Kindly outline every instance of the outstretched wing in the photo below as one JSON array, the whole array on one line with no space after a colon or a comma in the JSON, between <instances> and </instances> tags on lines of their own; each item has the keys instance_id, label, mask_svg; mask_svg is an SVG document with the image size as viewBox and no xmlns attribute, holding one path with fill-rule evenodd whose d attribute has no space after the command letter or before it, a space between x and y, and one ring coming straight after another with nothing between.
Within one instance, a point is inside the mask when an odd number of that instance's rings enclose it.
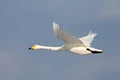
<instances>
[{"instance_id":1,"label":"outstretched wing","mask_svg":"<svg viewBox=\"0 0 120 80\"><path fill-rule=\"evenodd\" d=\"M81 38L79 38L87 47L91 46L91 44L94 38L97 34L98 33L94 33L90 31L87 36L85 36Z\"/></svg>"},{"instance_id":2,"label":"outstretched wing","mask_svg":"<svg viewBox=\"0 0 120 80\"><path fill-rule=\"evenodd\" d=\"M62 40L67 44L72 44L74 46L85 46L81 40L72 35L66 31L60 28L60 27L57 23L53 22L53 28L54 32L58 38Z\"/></svg>"}]
</instances>

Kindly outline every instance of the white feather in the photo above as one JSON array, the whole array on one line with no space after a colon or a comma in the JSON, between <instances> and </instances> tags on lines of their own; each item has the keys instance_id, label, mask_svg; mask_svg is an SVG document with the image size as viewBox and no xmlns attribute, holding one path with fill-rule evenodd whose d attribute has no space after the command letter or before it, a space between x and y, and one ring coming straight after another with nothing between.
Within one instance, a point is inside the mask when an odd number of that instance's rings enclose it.
<instances>
[{"instance_id":1,"label":"white feather","mask_svg":"<svg viewBox=\"0 0 120 80\"><path fill-rule=\"evenodd\" d=\"M77 45L81 46L85 46L81 40L80 40L76 37L72 35L66 31L61 28L60 27L57 23L53 22L53 28L54 32L57 37L65 42L65 44L69 44L70 46L70 44L74 46L75 45L76 45L79 46Z\"/></svg>"},{"instance_id":2,"label":"white feather","mask_svg":"<svg viewBox=\"0 0 120 80\"><path fill-rule=\"evenodd\" d=\"M32 50L41 49L45 49L55 51L66 50L71 52L74 53L83 55L90 54L95 53L93 54L98 53L102 53L102 50L90 47L92 42L94 38L97 34L90 31L88 35L84 37L80 38L78 38L72 35L66 31L60 28L60 27L57 23L53 22L53 29L56 36L63 41L64 41L65 44L62 46L58 47L44 46L38 45L34 45L30 48L28 48Z\"/></svg>"},{"instance_id":3,"label":"white feather","mask_svg":"<svg viewBox=\"0 0 120 80\"><path fill-rule=\"evenodd\" d=\"M78 38L88 47L90 47L92 42L97 34L98 33L92 33L94 32L90 31L87 36L85 36L81 38Z\"/></svg>"}]
</instances>

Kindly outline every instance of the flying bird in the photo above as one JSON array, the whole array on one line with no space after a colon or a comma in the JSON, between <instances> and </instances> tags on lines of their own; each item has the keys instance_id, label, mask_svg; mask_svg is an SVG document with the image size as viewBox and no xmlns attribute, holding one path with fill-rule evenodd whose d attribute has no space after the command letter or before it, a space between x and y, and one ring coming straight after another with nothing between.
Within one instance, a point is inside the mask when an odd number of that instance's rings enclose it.
<instances>
[{"instance_id":1,"label":"flying bird","mask_svg":"<svg viewBox=\"0 0 120 80\"><path fill-rule=\"evenodd\" d=\"M102 53L103 51L102 50L91 47L91 44L94 38L97 34L90 31L88 34L89 35L83 36L85 37L78 38L72 35L66 31L61 28L60 29L60 25L54 22L53 23L53 30L56 36L64 42L64 45L57 47L45 46L39 45L37 44L30 47L29 50L45 49L48 50L56 51L60 51L65 50L73 53L82 55L93 54Z\"/></svg>"}]
</instances>

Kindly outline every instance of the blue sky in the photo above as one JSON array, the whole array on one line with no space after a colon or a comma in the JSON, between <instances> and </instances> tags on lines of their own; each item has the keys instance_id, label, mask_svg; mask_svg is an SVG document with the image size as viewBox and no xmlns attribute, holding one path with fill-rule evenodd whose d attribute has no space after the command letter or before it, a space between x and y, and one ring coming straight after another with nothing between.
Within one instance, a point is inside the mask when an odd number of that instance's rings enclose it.
<instances>
[{"instance_id":1,"label":"blue sky","mask_svg":"<svg viewBox=\"0 0 120 80\"><path fill-rule=\"evenodd\" d=\"M0 80L120 80L120 52L119 48L120 42L119 44L120 38L119 36L120 32L120 0L77 0L71 1L73 0L0 0L0 57ZM61 27L72 33L72 34L76 36L81 37L87 34L91 30L99 34L95 39L92 45L103 50L105 52L102 54L85 56L77 55L64 51L60 52L56 52L43 50L31 51L27 50L27 48L34 44L37 44L53 46L58 46L63 44L63 42L56 38L54 34L52 29L52 25L53 21L60 23Z\"/></svg>"}]
</instances>

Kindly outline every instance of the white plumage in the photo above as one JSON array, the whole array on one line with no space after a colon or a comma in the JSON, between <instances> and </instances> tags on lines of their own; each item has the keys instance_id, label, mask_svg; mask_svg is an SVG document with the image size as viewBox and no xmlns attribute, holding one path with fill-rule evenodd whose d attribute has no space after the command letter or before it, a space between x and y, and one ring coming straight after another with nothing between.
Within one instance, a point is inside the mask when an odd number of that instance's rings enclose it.
<instances>
[{"instance_id":1,"label":"white plumage","mask_svg":"<svg viewBox=\"0 0 120 80\"><path fill-rule=\"evenodd\" d=\"M53 29L56 36L63 41L64 41L64 45L59 47L52 47L48 46L34 45L30 48L29 47L30 50L43 49L51 50L55 51L66 50L71 52L74 53L83 55L90 54L102 53L102 50L91 47L91 44L94 38L97 34L90 31L87 36L81 37L83 38L78 38L72 35L66 31L61 28L60 28L59 24L58 24L54 22L53 23Z\"/></svg>"}]
</instances>

